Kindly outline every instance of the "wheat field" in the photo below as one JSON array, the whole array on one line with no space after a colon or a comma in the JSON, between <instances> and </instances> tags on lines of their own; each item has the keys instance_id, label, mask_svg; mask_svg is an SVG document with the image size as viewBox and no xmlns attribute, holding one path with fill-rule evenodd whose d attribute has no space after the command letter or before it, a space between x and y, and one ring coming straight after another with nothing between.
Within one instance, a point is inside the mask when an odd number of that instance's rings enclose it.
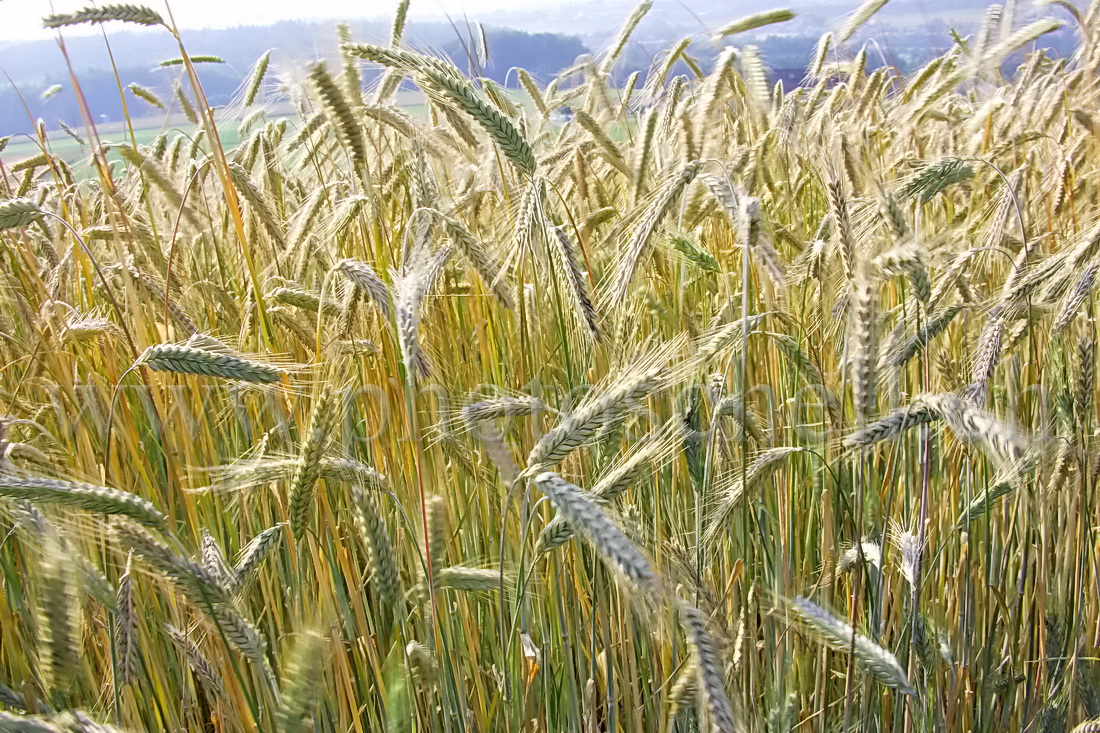
<instances>
[{"instance_id":1,"label":"wheat field","mask_svg":"<svg viewBox=\"0 0 1100 733\"><path fill-rule=\"evenodd\" d=\"M176 100L118 82L128 106L180 105L199 131L163 134L148 145L99 139L85 107L90 170L74 172L39 126L40 155L0 164L0 588L0 731L1100 731L1100 580L1094 283L1100 263L1100 3L1083 10L1060 0L1032 19L994 5L980 31L913 73L867 68L868 47L852 40L883 2L871 0L825 35L799 89L770 84L766 60L737 34L791 18L783 9L734 21L714 34L717 59L703 65L686 38L621 86L611 76L649 0L630 15L612 46L543 85L517 69L517 90L477 77L485 47L463 69L401 43L408 2L399 3L389 44L362 44L342 30L341 61L313 64L299 84L280 84L260 58L231 109L212 113L182 42ZM179 38L172 21L141 5L107 5L44 19L49 28L124 20ZM1078 53L1064 60L1042 51L1042 36L1065 23L1076 26ZM300 117L266 120L264 98L288 93ZM427 100L427 117L409 115L393 101L415 85ZM241 143L225 150L219 128L237 131Z\"/></svg>"}]
</instances>

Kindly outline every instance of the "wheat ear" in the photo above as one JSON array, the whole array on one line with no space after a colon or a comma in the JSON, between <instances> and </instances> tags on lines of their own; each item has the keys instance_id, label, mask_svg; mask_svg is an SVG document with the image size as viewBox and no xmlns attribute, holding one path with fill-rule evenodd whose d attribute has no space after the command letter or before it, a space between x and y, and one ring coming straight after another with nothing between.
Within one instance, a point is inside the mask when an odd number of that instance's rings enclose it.
<instances>
[{"instance_id":1,"label":"wheat ear","mask_svg":"<svg viewBox=\"0 0 1100 733\"><path fill-rule=\"evenodd\" d=\"M940 419L940 415L933 406L927 403L920 402L913 405L900 408L846 437L843 442L844 447L849 449L870 448L878 443L896 436L914 427L930 424Z\"/></svg>"},{"instance_id":2,"label":"wheat ear","mask_svg":"<svg viewBox=\"0 0 1100 733\"><path fill-rule=\"evenodd\" d=\"M916 696L916 692L903 669L894 655L870 639L854 631L851 625L806 598L800 596L788 601L787 605L804 624L806 628L817 636L827 645L840 652L854 651L854 656L874 677L887 686L904 694Z\"/></svg>"},{"instance_id":3,"label":"wheat ear","mask_svg":"<svg viewBox=\"0 0 1100 733\"><path fill-rule=\"evenodd\" d=\"M352 494L354 500L356 525L368 548L368 565L370 569L370 581L375 587L378 594L380 608L396 610L400 599L400 581L396 564L393 545L378 507L369 491L353 485Z\"/></svg>"},{"instance_id":4,"label":"wheat ear","mask_svg":"<svg viewBox=\"0 0 1100 733\"><path fill-rule=\"evenodd\" d=\"M678 418L655 430L640 441L640 446L614 465L593 485L590 494L594 502L601 507L609 504L622 494L629 486L637 481L651 464L665 460L678 449L682 433ZM557 515L542 529L537 542L537 551L547 552L566 543L573 535L573 528L563 515Z\"/></svg>"},{"instance_id":5,"label":"wheat ear","mask_svg":"<svg viewBox=\"0 0 1100 733\"><path fill-rule=\"evenodd\" d=\"M221 675L191 639L189 635L178 629L170 624L166 624L165 629L171 639L183 652L193 672L206 688L209 694L215 699L221 699L224 695L224 681Z\"/></svg>"},{"instance_id":6,"label":"wheat ear","mask_svg":"<svg viewBox=\"0 0 1100 733\"><path fill-rule=\"evenodd\" d=\"M668 178L650 205L643 214L630 239L627 243L621 260L617 266L618 273L612 286L611 297L617 303L623 303L649 244L657 228L674 207L687 185L693 181L703 165L699 162L691 162L680 171Z\"/></svg>"},{"instance_id":7,"label":"wheat ear","mask_svg":"<svg viewBox=\"0 0 1100 733\"><path fill-rule=\"evenodd\" d=\"M130 83L126 88L135 96L151 106L162 110L166 108L164 102L151 90L134 83Z\"/></svg>"},{"instance_id":8,"label":"wheat ear","mask_svg":"<svg viewBox=\"0 0 1100 733\"><path fill-rule=\"evenodd\" d=\"M97 513L126 516L147 526L156 528L165 526L166 518L153 504L133 494L120 490L88 484L63 481L57 479L0 475L0 496L25 500L34 503L47 503L71 506Z\"/></svg>"},{"instance_id":9,"label":"wheat ear","mask_svg":"<svg viewBox=\"0 0 1100 733\"><path fill-rule=\"evenodd\" d=\"M606 562L644 590L653 591L657 588L658 578L651 568L649 562L641 552L581 489L565 481L555 473L545 472L534 478L536 485L550 500L565 519L591 544L598 550Z\"/></svg>"},{"instance_id":10,"label":"wheat ear","mask_svg":"<svg viewBox=\"0 0 1100 733\"><path fill-rule=\"evenodd\" d=\"M999 419L965 399L954 394L933 394L919 396L913 400L916 405L925 404L941 416L959 440L965 443L980 446L1004 468L1017 468L1026 459L1030 441L1013 425Z\"/></svg>"},{"instance_id":11,"label":"wheat ear","mask_svg":"<svg viewBox=\"0 0 1100 733\"><path fill-rule=\"evenodd\" d=\"M443 217L443 227L448 236L462 252L502 307L512 309L514 305L511 292L512 286L508 279L506 267L460 223L448 217Z\"/></svg>"},{"instance_id":12,"label":"wheat ear","mask_svg":"<svg viewBox=\"0 0 1100 733\"><path fill-rule=\"evenodd\" d=\"M435 580L438 588L447 589L463 592L490 592L500 590L501 573L497 570L452 566L440 569Z\"/></svg>"},{"instance_id":13,"label":"wheat ear","mask_svg":"<svg viewBox=\"0 0 1100 733\"><path fill-rule=\"evenodd\" d=\"M719 29L713 36L716 41L732 35L742 33L773 24L786 22L796 17L793 11L786 9L773 9L744 17L730 23Z\"/></svg>"},{"instance_id":14,"label":"wheat ear","mask_svg":"<svg viewBox=\"0 0 1100 733\"><path fill-rule=\"evenodd\" d=\"M391 318L392 310L389 288L374 269L368 264L353 259L344 259L337 263L333 269L340 272L367 296L387 321Z\"/></svg>"},{"instance_id":15,"label":"wheat ear","mask_svg":"<svg viewBox=\"0 0 1100 733\"><path fill-rule=\"evenodd\" d=\"M308 733L315 729L312 714L321 690L325 662L324 641L320 635L312 630L299 635L295 642L283 675L279 708L276 715L278 733Z\"/></svg>"},{"instance_id":16,"label":"wheat ear","mask_svg":"<svg viewBox=\"0 0 1100 733\"><path fill-rule=\"evenodd\" d=\"M289 525L295 538L300 540L312 513L314 494L317 482L321 477L321 458L331 431L333 421L333 392L327 385L322 388L315 401L312 409L308 428L301 446L297 465L294 472L288 494L288 509Z\"/></svg>"},{"instance_id":17,"label":"wheat ear","mask_svg":"<svg viewBox=\"0 0 1100 733\"><path fill-rule=\"evenodd\" d=\"M119 21L147 26L158 25L164 25L164 20L159 14L147 7L133 4L109 4L101 6L86 8L72 13L58 14L52 14L43 19L44 28L58 28L82 24L98 24L113 21Z\"/></svg>"},{"instance_id":18,"label":"wheat ear","mask_svg":"<svg viewBox=\"0 0 1100 733\"><path fill-rule=\"evenodd\" d=\"M56 693L66 694L80 668L81 646L81 613L74 566L59 537L53 533L47 533L43 538L43 548L40 566L41 586L39 590L37 612L38 630L42 643L39 657L43 675L49 687Z\"/></svg>"},{"instance_id":19,"label":"wheat ear","mask_svg":"<svg viewBox=\"0 0 1100 733\"><path fill-rule=\"evenodd\" d=\"M856 409L858 417L863 421L874 412L877 399L877 364L879 359L878 342L878 327L877 294L869 278L864 277L857 280L853 291L852 306L850 313L850 341L848 357L851 365L853 405Z\"/></svg>"},{"instance_id":20,"label":"wheat ear","mask_svg":"<svg viewBox=\"0 0 1100 733\"><path fill-rule=\"evenodd\" d=\"M697 677L699 703L709 722L709 730L713 733L734 733L741 729L735 718L732 705L725 689L724 675L724 667L718 645L707 629L706 619L698 609L684 601L679 604L680 618L688 640Z\"/></svg>"},{"instance_id":21,"label":"wheat ear","mask_svg":"<svg viewBox=\"0 0 1100 733\"><path fill-rule=\"evenodd\" d=\"M258 383L271 383L280 380L284 374L282 370L273 366L231 355L217 353L183 344L166 343L149 346L139 358L137 363L146 365L155 371L164 371L185 374L220 377L227 379Z\"/></svg>"},{"instance_id":22,"label":"wheat ear","mask_svg":"<svg viewBox=\"0 0 1100 733\"><path fill-rule=\"evenodd\" d=\"M27 226L42 219L45 214L39 206L29 199L16 198L0 202L0 231Z\"/></svg>"},{"instance_id":23,"label":"wheat ear","mask_svg":"<svg viewBox=\"0 0 1100 733\"><path fill-rule=\"evenodd\" d=\"M1000 358L1002 348L1004 328L1004 321L1000 315L994 314L987 323L980 337L973 367L971 383L967 389L967 396L969 400L979 407L984 407L987 401L989 384Z\"/></svg>"},{"instance_id":24,"label":"wheat ear","mask_svg":"<svg viewBox=\"0 0 1100 733\"><path fill-rule=\"evenodd\" d=\"M712 512L704 538L704 542L709 545L716 540L728 517L749 491L774 474L792 454L800 452L804 449L797 447L779 447L762 451L744 470L744 476L740 476L741 471L735 471L736 476L728 487L721 491L717 506Z\"/></svg>"},{"instance_id":25,"label":"wheat ear","mask_svg":"<svg viewBox=\"0 0 1100 733\"><path fill-rule=\"evenodd\" d=\"M218 478L214 485L193 490L199 493L226 491L244 487L249 487L292 478L300 461L296 458L260 458L251 460L242 460L212 469ZM330 481L334 480L350 483L362 483L375 488L385 488L387 481L385 476L372 467L354 460L323 455L319 460L321 477Z\"/></svg>"},{"instance_id":26,"label":"wheat ear","mask_svg":"<svg viewBox=\"0 0 1100 733\"><path fill-rule=\"evenodd\" d=\"M603 389L596 390L578 406L575 411L567 415L535 445L528 457L525 474L529 476L544 468L560 462L579 446L617 425L640 400L663 387L673 379L674 371L667 366L679 341L673 341L643 356L614 376Z\"/></svg>"},{"instance_id":27,"label":"wheat ear","mask_svg":"<svg viewBox=\"0 0 1100 733\"><path fill-rule=\"evenodd\" d=\"M550 233L551 250L561 276L568 286L567 291L573 303L579 319L586 327L586 331L597 343L602 339L598 323L598 317L589 295L583 272L572 242L563 228L546 222Z\"/></svg>"},{"instance_id":28,"label":"wheat ear","mask_svg":"<svg viewBox=\"0 0 1100 733\"><path fill-rule=\"evenodd\" d=\"M324 63L316 63L310 69L310 80L321 97L326 114L339 132L349 150L356 165L363 165L366 160L366 149L361 125L352 111L345 96L333 79Z\"/></svg>"},{"instance_id":29,"label":"wheat ear","mask_svg":"<svg viewBox=\"0 0 1100 733\"><path fill-rule=\"evenodd\" d=\"M235 593L240 591L255 573L258 568L277 546L282 536L282 529L285 525L281 523L257 533L241 552L239 558L228 577L226 584L229 591Z\"/></svg>"},{"instance_id":30,"label":"wheat ear","mask_svg":"<svg viewBox=\"0 0 1100 733\"><path fill-rule=\"evenodd\" d=\"M206 613L209 619L232 645L248 657L262 673L273 693L277 693L277 686L266 657L267 645L260 633L233 603L228 591L201 566L179 555L158 542L140 527L117 520L111 530L123 545L130 548L156 570L170 579L189 601Z\"/></svg>"},{"instance_id":31,"label":"wheat ear","mask_svg":"<svg viewBox=\"0 0 1100 733\"><path fill-rule=\"evenodd\" d=\"M132 555L128 555L124 573L119 580L116 598L115 619L116 674L116 685L120 687L131 684L138 679L137 636L137 621L133 602L132 565Z\"/></svg>"}]
</instances>

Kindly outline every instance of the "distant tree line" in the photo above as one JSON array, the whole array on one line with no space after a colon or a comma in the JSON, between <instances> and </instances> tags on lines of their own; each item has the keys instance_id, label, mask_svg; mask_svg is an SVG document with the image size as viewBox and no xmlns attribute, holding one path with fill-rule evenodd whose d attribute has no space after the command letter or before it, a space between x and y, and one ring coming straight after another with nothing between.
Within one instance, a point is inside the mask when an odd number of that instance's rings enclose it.
<instances>
[{"instance_id":1,"label":"distant tree line","mask_svg":"<svg viewBox=\"0 0 1100 733\"><path fill-rule=\"evenodd\" d=\"M489 59L481 74L501 83L510 82L513 87L516 82L515 75L511 71L517 67L523 67L536 78L544 82L571 64L580 56L590 52L579 37L550 33L530 33L509 29L498 29L486 32ZM480 41L476 35L471 34L466 38L451 41L444 46L445 53L461 68L466 69L471 63L478 66L477 58Z\"/></svg>"}]
</instances>

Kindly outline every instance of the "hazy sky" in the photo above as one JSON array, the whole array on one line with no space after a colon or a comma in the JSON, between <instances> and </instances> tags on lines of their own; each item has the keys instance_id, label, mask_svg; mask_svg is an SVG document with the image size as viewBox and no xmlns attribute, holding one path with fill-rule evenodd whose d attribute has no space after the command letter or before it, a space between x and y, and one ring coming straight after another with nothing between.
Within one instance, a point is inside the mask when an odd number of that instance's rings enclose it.
<instances>
[{"instance_id":1,"label":"hazy sky","mask_svg":"<svg viewBox=\"0 0 1100 733\"><path fill-rule=\"evenodd\" d=\"M169 4L178 26L184 28L228 27L246 24L264 25L282 20L293 19L320 20L391 16L398 0L171 0ZM93 4L91 0L0 0L0 40L32 40L52 37L52 33L42 28L41 19L52 12L70 12ZM453 15L463 13L478 14L487 21L486 12L506 8L513 10L538 3L533 0L413 0L410 7L410 17L440 16L445 12ZM147 0L145 4L165 14L165 0ZM113 23L108 28L123 28L121 24ZM80 32L70 28L67 33Z\"/></svg>"}]
</instances>

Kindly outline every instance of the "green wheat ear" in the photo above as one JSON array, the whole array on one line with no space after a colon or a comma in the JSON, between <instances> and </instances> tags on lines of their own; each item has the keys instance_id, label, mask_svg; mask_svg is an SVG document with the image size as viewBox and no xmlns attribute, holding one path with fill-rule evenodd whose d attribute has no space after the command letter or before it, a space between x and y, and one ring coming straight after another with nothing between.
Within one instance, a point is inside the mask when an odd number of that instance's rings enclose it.
<instances>
[{"instance_id":1,"label":"green wheat ear","mask_svg":"<svg viewBox=\"0 0 1100 733\"><path fill-rule=\"evenodd\" d=\"M152 503L133 494L115 489L83 483L70 482L47 478L25 477L0 474L0 497L14 498L36 503L65 505L88 511L128 517L146 526L160 528L166 525L166 518Z\"/></svg>"},{"instance_id":2,"label":"green wheat ear","mask_svg":"<svg viewBox=\"0 0 1100 733\"><path fill-rule=\"evenodd\" d=\"M196 375L211 376L240 381L262 383L270 383L278 381L284 376L284 372L276 367L229 354L217 353L184 344L159 344L148 347L137 362L154 370Z\"/></svg>"},{"instance_id":3,"label":"green wheat ear","mask_svg":"<svg viewBox=\"0 0 1100 733\"><path fill-rule=\"evenodd\" d=\"M39 206L29 199L13 199L6 201L0 202L0 231L26 226L42 219L46 215Z\"/></svg>"},{"instance_id":4,"label":"green wheat ear","mask_svg":"<svg viewBox=\"0 0 1100 733\"><path fill-rule=\"evenodd\" d=\"M42 641L40 660L43 674L54 694L67 694L79 671L81 651L81 612L74 566L59 538L54 533L46 533L42 557L39 568L41 583L39 594L38 615L39 631Z\"/></svg>"},{"instance_id":5,"label":"green wheat ear","mask_svg":"<svg viewBox=\"0 0 1100 733\"><path fill-rule=\"evenodd\" d=\"M165 109L165 103L151 90L135 83L131 83L126 87L133 95L152 106L159 109Z\"/></svg>"},{"instance_id":6,"label":"green wheat ear","mask_svg":"<svg viewBox=\"0 0 1100 733\"><path fill-rule=\"evenodd\" d=\"M57 28L85 24L97 24L113 21L119 21L147 26L160 25L165 25L163 18L156 12L148 7L131 4L110 4L96 7L90 7L71 13L50 15L43 19L44 28Z\"/></svg>"}]
</instances>

